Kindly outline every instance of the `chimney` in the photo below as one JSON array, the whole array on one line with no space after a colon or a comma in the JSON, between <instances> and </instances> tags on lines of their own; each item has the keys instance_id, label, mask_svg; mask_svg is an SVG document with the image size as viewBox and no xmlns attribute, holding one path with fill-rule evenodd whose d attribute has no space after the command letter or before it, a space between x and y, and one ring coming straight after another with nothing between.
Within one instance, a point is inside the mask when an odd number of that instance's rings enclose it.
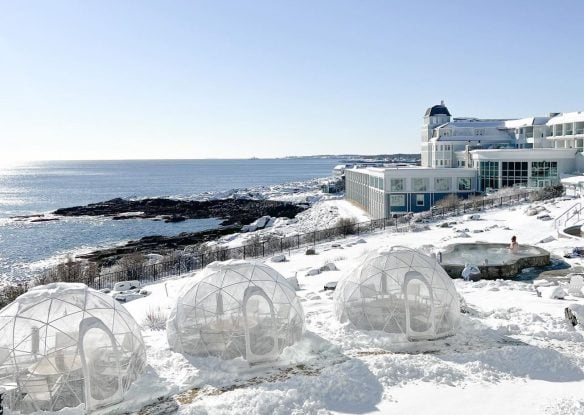
<instances>
[{"instance_id":1,"label":"chimney","mask_svg":"<svg viewBox=\"0 0 584 415\"><path fill-rule=\"evenodd\" d=\"M441 105L444 106L444 100L441 100Z\"/></svg>"}]
</instances>

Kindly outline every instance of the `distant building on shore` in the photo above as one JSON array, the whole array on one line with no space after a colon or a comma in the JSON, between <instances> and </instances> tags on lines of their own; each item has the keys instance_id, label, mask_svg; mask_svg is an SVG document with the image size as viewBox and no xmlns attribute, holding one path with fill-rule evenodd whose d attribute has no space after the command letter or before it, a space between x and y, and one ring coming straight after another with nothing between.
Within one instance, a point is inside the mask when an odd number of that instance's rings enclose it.
<instances>
[{"instance_id":1,"label":"distant building on shore","mask_svg":"<svg viewBox=\"0 0 584 415\"><path fill-rule=\"evenodd\" d=\"M439 200L451 194L464 198L471 195L512 186L536 188L559 184L561 175L584 171L584 112L552 113L545 117L531 117L519 119L499 119L453 118L447 107L442 102L427 109L424 115L421 136L421 167L355 168L345 170L346 186L346 198L360 205L375 218L383 218L398 214L428 210Z\"/></svg>"}]
</instances>

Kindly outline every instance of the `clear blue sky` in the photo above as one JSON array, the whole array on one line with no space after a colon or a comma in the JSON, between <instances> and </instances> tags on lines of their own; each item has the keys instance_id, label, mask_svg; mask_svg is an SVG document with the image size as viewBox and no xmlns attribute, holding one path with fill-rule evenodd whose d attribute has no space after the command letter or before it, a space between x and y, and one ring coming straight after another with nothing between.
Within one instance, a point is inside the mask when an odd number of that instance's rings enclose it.
<instances>
[{"instance_id":1,"label":"clear blue sky","mask_svg":"<svg viewBox=\"0 0 584 415\"><path fill-rule=\"evenodd\" d=\"M419 152L421 118L425 108L444 99L454 116L517 117L546 114L551 111L584 111L584 4L581 0L535 1L285 1L58 1L0 0L0 159L62 159L260 157L330 153L362 153Z\"/></svg>"}]
</instances>

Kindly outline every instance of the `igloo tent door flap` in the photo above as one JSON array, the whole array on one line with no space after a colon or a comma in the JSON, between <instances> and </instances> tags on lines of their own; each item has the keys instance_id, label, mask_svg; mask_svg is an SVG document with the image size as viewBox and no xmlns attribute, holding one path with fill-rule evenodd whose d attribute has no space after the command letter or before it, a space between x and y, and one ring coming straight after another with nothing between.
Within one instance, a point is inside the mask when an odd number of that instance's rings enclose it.
<instances>
[{"instance_id":1,"label":"igloo tent door flap","mask_svg":"<svg viewBox=\"0 0 584 415\"><path fill-rule=\"evenodd\" d=\"M256 286L249 286L245 291L243 301L243 311L246 346L246 360L251 363L275 359L279 354L278 340L276 334L276 318L273 303L267 295L264 290Z\"/></svg>"},{"instance_id":2,"label":"igloo tent door flap","mask_svg":"<svg viewBox=\"0 0 584 415\"><path fill-rule=\"evenodd\" d=\"M114 336L101 320L91 316L81 321L79 327L79 345L84 375L86 408L89 410L123 401L123 391L119 367L119 359L118 350Z\"/></svg>"},{"instance_id":3,"label":"igloo tent door flap","mask_svg":"<svg viewBox=\"0 0 584 415\"><path fill-rule=\"evenodd\" d=\"M419 273L415 271L408 271L404 278L404 287L403 285L406 316L406 334L411 340L429 338L435 334L434 304L432 292L432 288L425 278Z\"/></svg>"}]
</instances>

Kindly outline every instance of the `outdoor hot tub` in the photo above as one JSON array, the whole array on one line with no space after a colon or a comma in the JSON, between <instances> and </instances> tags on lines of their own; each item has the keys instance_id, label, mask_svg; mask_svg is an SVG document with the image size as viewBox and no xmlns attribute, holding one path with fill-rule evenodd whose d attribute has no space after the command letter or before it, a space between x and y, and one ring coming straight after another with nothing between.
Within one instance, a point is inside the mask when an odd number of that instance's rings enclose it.
<instances>
[{"instance_id":1,"label":"outdoor hot tub","mask_svg":"<svg viewBox=\"0 0 584 415\"><path fill-rule=\"evenodd\" d=\"M442 260L441 265L452 278L460 278L463 270L466 264L472 264L478 266L481 272L481 279L495 279L504 278L509 279L514 277L521 272L522 269L530 267L543 267L550 264L550 253L542 248L528 245L519 245L519 249L515 252L511 252L508 244L500 243L462 243L447 246L442 253Z\"/></svg>"}]
</instances>

